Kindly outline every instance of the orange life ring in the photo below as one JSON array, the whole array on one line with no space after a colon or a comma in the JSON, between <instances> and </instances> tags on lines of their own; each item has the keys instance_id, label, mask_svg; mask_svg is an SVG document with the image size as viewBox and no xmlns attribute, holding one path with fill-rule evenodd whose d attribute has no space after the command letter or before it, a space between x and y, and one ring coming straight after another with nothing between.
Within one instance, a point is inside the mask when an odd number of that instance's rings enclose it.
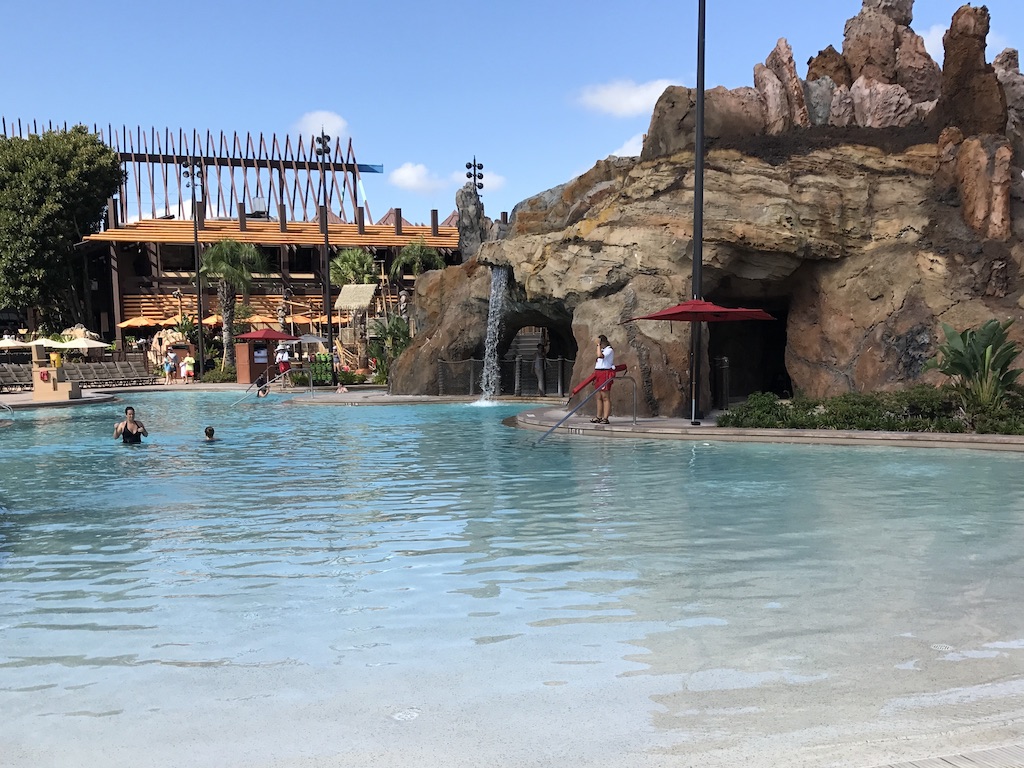
<instances>
[{"instance_id":1,"label":"orange life ring","mask_svg":"<svg viewBox=\"0 0 1024 768\"><path fill-rule=\"evenodd\" d=\"M39 371L39 376L40 380L44 382L48 381L49 375L49 371L44 369Z\"/></svg>"}]
</instances>

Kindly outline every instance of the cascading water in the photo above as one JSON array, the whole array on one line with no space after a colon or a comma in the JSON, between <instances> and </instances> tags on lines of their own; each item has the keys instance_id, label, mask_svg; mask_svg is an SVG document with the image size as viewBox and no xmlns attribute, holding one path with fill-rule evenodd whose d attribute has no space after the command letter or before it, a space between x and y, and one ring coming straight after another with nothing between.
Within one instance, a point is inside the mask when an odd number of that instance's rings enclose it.
<instances>
[{"instance_id":1,"label":"cascading water","mask_svg":"<svg viewBox=\"0 0 1024 768\"><path fill-rule=\"evenodd\" d=\"M500 391L500 373L498 357L498 346L501 323L504 315L510 272L509 267L491 267L491 283L483 371L481 382L483 400L492 399Z\"/></svg>"}]
</instances>

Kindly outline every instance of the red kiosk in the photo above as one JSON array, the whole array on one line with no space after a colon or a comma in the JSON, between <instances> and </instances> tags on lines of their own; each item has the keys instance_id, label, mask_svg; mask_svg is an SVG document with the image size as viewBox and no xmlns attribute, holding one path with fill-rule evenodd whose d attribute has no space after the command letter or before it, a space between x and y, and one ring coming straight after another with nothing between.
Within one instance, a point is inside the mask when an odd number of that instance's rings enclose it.
<instances>
[{"instance_id":1,"label":"red kiosk","mask_svg":"<svg viewBox=\"0 0 1024 768\"><path fill-rule=\"evenodd\" d=\"M257 378L266 372L268 367L273 363L272 347L282 341L298 341L299 337L272 329L261 329L237 335L234 339L244 341L235 345L237 378L237 382L249 384L256 382ZM276 373L272 372L268 379L272 378Z\"/></svg>"}]
</instances>

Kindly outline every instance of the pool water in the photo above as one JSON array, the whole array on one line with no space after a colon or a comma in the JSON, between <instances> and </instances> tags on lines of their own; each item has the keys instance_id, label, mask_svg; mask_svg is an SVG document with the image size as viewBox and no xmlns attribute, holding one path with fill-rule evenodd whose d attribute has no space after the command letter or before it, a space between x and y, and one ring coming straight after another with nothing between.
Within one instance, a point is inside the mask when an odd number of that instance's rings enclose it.
<instances>
[{"instance_id":1,"label":"pool water","mask_svg":"<svg viewBox=\"0 0 1024 768\"><path fill-rule=\"evenodd\" d=\"M518 408L500 405L307 406L276 397L234 405L238 392L139 393L119 403L16 413L0 436L0 760L3 766L492 766L869 765L1014 742L1024 721L1024 618L1019 597L1024 574L1024 474L1020 455L963 451L548 438L502 425ZM125 446L110 437L127 403L151 432L142 446ZM201 440L207 424L217 427L217 442Z\"/></svg>"}]
</instances>

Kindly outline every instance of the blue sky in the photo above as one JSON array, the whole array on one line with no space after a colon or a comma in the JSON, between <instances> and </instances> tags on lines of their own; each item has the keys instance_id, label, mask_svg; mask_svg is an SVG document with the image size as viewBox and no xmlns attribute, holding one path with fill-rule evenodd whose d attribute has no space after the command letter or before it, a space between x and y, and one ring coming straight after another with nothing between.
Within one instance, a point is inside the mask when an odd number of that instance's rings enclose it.
<instances>
[{"instance_id":1,"label":"blue sky","mask_svg":"<svg viewBox=\"0 0 1024 768\"><path fill-rule=\"evenodd\" d=\"M0 49L0 116L13 118L151 127L309 135L324 123L329 133L352 137L359 162L384 165L384 175L363 177L374 218L397 205L410 222L426 222L433 207L444 217L454 209L454 195L474 154L484 165L483 203L492 218L529 196L571 179L610 154L636 154L655 100L667 84L695 85L697 0L644 0L628 4L559 0L502 2L456 0L332 3L321 0L182 0L169 4L108 0L99 4L70 0L40 0L5 7ZM861 0L707 0L707 87L752 85L752 66L766 58L780 36L790 40L801 76L808 59L830 43L841 50L844 22L860 10ZM1019 0L985 0L992 16L988 60L1005 47L1024 46L1024 4ZM941 38L960 0L917 0L913 25L941 64Z\"/></svg>"}]
</instances>

